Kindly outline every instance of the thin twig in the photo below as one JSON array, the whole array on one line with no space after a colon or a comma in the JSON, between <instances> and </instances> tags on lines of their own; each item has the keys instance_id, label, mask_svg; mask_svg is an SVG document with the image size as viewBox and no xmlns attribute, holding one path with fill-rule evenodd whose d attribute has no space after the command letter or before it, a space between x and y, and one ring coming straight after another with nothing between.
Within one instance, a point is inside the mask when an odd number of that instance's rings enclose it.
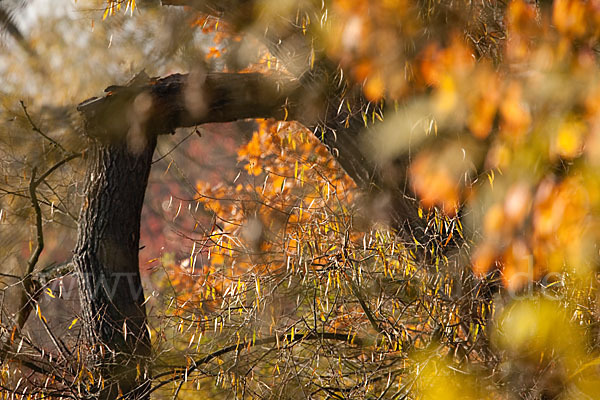
<instances>
[{"instance_id":1,"label":"thin twig","mask_svg":"<svg viewBox=\"0 0 600 400\"><path fill-rule=\"evenodd\" d=\"M358 288L349 276L348 279L348 283L350 287L352 292L357 299L362 309L370 323L373 328L379 333L385 335L386 333L384 329L382 328L374 317L370 309L366 303ZM354 262L346 255L344 255L347 263L354 267Z\"/></svg>"},{"instance_id":2,"label":"thin twig","mask_svg":"<svg viewBox=\"0 0 600 400\"><path fill-rule=\"evenodd\" d=\"M64 208L62 210L60 206L56 205L52 202L48 201L43 202L43 203L55 208L60 212L67 215L77 224L78 220L77 216L76 216L70 212L68 207L63 200L58 194L54 188L45 180L42 183L57 197L59 202Z\"/></svg>"},{"instance_id":3,"label":"thin twig","mask_svg":"<svg viewBox=\"0 0 600 400\"><path fill-rule=\"evenodd\" d=\"M73 355L63 341L53 333L48 324L44 318L39 318L45 328L46 332L52 341L54 345L64 360L68 360L73 359ZM69 357L66 356L67 353Z\"/></svg>"},{"instance_id":4,"label":"thin twig","mask_svg":"<svg viewBox=\"0 0 600 400\"><path fill-rule=\"evenodd\" d=\"M173 396L173 400L176 400L182 387L185 382L186 381L182 380L175 391Z\"/></svg>"},{"instance_id":5,"label":"thin twig","mask_svg":"<svg viewBox=\"0 0 600 400\"><path fill-rule=\"evenodd\" d=\"M169 151L152 162L152 164L154 164L164 159L165 158L184 142L195 133L197 133L197 127L196 129L182 139L169 150Z\"/></svg>"},{"instance_id":6,"label":"thin twig","mask_svg":"<svg viewBox=\"0 0 600 400\"><path fill-rule=\"evenodd\" d=\"M25 194L21 193L17 191L10 191L3 188L0 188L0 192L2 192L2 196L0 196L0 198L6 196L14 196L24 198L28 198L29 200L29 196ZM47 206L52 206L51 202L45 201L46 200L40 200L39 202Z\"/></svg>"},{"instance_id":7,"label":"thin twig","mask_svg":"<svg viewBox=\"0 0 600 400\"><path fill-rule=\"evenodd\" d=\"M47 171L40 176L35 183L36 189L39 184L53 172L64 164L76 158L81 157L82 153L75 153L70 155L58 162L47 170Z\"/></svg>"},{"instance_id":8,"label":"thin twig","mask_svg":"<svg viewBox=\"0 0 600 400\"><path fill-rule=\"evenodd\" d=\"M4 273L0 272L0 277L4 277L14 279L20 280L23 278L21 277L16 275Z\"/></svg>"},{"instance_id":9,"label":"thin twig","mask_svg":"<svg viewBox=\"0 0 600 400\"><path fill-rule=\"evenodd\" d=\"M42 136L47 140L49 141L55 146L61 149L64 153L68 153L68 151L59 143L58 142L47 135L40 129L38 127L33 121L30 115L27 110L27 108L23 100L19 100L22 107L26 117L33 130Z\"/></svg>"}]
</instances>

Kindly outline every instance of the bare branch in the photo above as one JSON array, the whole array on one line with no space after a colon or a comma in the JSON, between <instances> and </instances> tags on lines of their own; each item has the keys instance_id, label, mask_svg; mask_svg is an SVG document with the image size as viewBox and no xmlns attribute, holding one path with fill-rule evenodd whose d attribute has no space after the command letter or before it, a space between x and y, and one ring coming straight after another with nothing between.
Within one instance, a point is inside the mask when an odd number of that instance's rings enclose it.
<instances>
[{"instance_id":1,"label":"bare branch","mask_svg":"<svg viewBox=\"0 0 600 400\"><path fill-rule=\"evenodd\" d=\"M41 130L33 121L30 115L27 110L27 108L23 100L19 100L22 107L26 117L33 130L49 141L55 146L59 148L62 152L67 153L68 153L66 149L59 143L50 137Z\"/></svg>"},{"instance_id":2,"label":"bare branch","mask_svg":"<svg viewBox=\"0 0 600 400\"><path fill-rule=\"evenodd\" d=\"M77 158L81 157L82 153L74 153L61 160L51 167L36 180L35 185L37 187L43 181L52 173L66 163L76 158Z\"/></svg>"},{"instance_id":3,"label":"bare branch","mask_svg":"<svg viewBox=\"0 0 600 400\"><path fill-rule=\"evenodd\" d=\"M108 94L103 97L86 100L78 106L78 110L84 115L87 133L102 140L123 140L131 129L138 123L147 136L173 133L177 127L190 127L207 123L226 122L250 118L273 118L284 119L289 98L293 97L294 91L298 86L297 82L288 78L252 73L210 73L203 76L196 74L174 74L161 79L149 79L145 85L127 86L115 86L107 88Z\"/></svg>"},{"instance_id":4,"label":"bare branch","mask_svg":"<svg viewBox=\"0 0 600 400\"><path fill-rule=\"evenodd\" d=\"M67 162L80 156L80 154L71 154L51 167L36 180L37 170L36 166L33 168L28 189L31 203L35 213L36 241L36 246L27 263L27 268L22 279L23 290L21 294L20 304L18 308L17 320L16 323L19 330L21 329L31 313L32 307L32 302L38 294L34 293L37 282L33 278L33 273L37 265L40 256L44 248L43 219L40 203L37 196L37 187L52 173ZM26 108L22 102L23 107Z\"/></svg>"},{"instance_id":5,"label":"bare branch","mask_svg":"<svg viewBox=\"0 0 600 400\"><path fill-rule=\"evenodd\" d=\"M287 334L265 338L260 340L248 341L226 347L209 354L195 361L189 368L181 367L170 371L157 374L152 378L155 380L165 376L172 375L172 377L155 385L148 393L149 394L169 383L183 378L190 373L196 370L200 366L209 362L218 357L237 350L252 347L268 344L284 342L291 344L297 343L306 340L330 340L341 341L360 346L366 343L366 339L356 338L353 334L345 333L322 332L320 333L311 332L302 334L304 333ZM122 395L119 399L123 399Z\"/></svg>"},{"instance_id":6,"label":"bare branch","mask_svg":"<svg viewBox=\"0 0 600 400\"><path fill-rule=\"evenodd\" d=\"M33 209L35 213L36 239L37 244L35 249L28 260L27 267L23 280L23 288L20 305L18 312L17 321L18 329L22 328L30 313L31 309L31 301L33 293L34 283L32 279L32 274L37 264L40 255L44 248L43 226L42 213L37 197L36 189L39 183L36 179L37 168L33 167L29 187L29 192Z\"/></svg>"}]
</instances>

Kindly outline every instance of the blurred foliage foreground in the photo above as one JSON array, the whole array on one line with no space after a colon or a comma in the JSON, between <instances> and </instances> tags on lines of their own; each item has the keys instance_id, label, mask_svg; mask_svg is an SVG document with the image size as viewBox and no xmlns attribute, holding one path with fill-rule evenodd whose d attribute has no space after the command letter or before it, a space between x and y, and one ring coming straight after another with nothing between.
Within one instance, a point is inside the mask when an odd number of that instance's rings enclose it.
<instances>
[{"instance_id":1,"label":"blurred foliage foreground","mask_svg":"<svg viewBox=\"0 0 600 400\"><path fill-rule=\"evenodd\" d=\"M372 156L381 166L410 149L408 178L410 189L420 200L419 214L434 240L416 245L427 252L426 262L415 254L415 245L399 238L392 230L365 218L363 195L313 134L296 123L259 120L251 138L236 154L244 170L229 183L198 180L192 204L202 204L213 219L210 225L198 220L189 236L189 257L179 258L168 251L155 259L152 280L158 295L152 300L151 329L155 358L154 397L197 398L456 399L509 399L600 398L598 255L600 192L600 69L597 65L600 35L600 1L567 0L533 3L521 1L335 0L316 7L324 18L312 23L300 13L293 14L301 28L314 35L312 51L334 60L374 106L361 111ZM213 34L215 42L207 53L208 65L228 53L227 41L240 42L239 32L222 34L226 22L194 12L192 27ZM4 363L0 378L6 387L18 387L32 377L17 361ZM28 203L5 191L1 200L0 223L14 222L16 203L25 209ZM265 0L258 26L298 5ZM93 374L79 368L72 385L93 384ZM271 70L274 57L265 54L250 70ZM117 13L121 4L109 1L104 17ZM5 171L16 168L6 160ZM133 12L135 1L124 4Z\"/></svg>"}]
</instances>

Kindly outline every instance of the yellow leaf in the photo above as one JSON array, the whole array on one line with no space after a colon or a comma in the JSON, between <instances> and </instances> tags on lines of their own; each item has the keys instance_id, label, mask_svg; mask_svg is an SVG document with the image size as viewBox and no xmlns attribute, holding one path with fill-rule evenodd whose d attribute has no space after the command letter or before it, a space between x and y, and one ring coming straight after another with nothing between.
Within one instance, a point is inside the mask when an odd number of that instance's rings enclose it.
<instances>
[{"instance_id":1,"label":"yellow leaf","mask_svg":"<svg viewBox=\"0 0 600 400\"><path fill-rule=\"evenodd\" d=\"M78 319L79 318L75 318L71 323L69 327L68 326L68 330L72 329L75 324L77 323Z\"/></svg>"}]
</instances>

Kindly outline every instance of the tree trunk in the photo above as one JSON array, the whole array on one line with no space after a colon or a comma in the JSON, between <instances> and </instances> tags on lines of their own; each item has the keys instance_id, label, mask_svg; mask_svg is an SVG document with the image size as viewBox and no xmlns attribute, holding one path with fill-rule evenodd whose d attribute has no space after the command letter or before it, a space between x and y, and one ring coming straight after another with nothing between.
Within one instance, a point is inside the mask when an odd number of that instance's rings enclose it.
<instances>
[{"instance_id":1,"label":"tree trunk","mask_svg":"<svg viewBox=\"0 0 600 400\"><path fill-rule=\"evenodd\" d=\"M133 148L124 140L107 143L92 139L88 155L88 168L84 202L81 209L77 242L74 259L79 282L79 288L85 335L92 349L87 369L98 372L90 394L104 400L113 399L123 395L125 399L142 399L150 384L149 359L151 352L150 336L147 329L143 290L141 284L138 261L141 211L156 141L156 137L149 137L143 147Z\"/></svg>"},{"instance_id":2,"label":"tree trunk","mask_svg":"<svg viewBox=\"0 0 600 400\"><path fill-rule=\"evenodd\" d=\"M286 92L281 91L278 84L257 74L226 74L187 76L175 74L156 82L141 73L126 86L114 86L107 88L107 95L85 101L77 107L84 117L86 135L90 138L85 196L80 215L77 243L74 258L78 279L85 334L92 351L86 365L90 371L99 373L102 378L95 377L89 395L104 400L119 398L131 400L148 398L151 381L149 371L151 350L138 262L141 211L157 136L172 132L178 127L213 122L283 115Z\"/></svg>"}]
</instances>

